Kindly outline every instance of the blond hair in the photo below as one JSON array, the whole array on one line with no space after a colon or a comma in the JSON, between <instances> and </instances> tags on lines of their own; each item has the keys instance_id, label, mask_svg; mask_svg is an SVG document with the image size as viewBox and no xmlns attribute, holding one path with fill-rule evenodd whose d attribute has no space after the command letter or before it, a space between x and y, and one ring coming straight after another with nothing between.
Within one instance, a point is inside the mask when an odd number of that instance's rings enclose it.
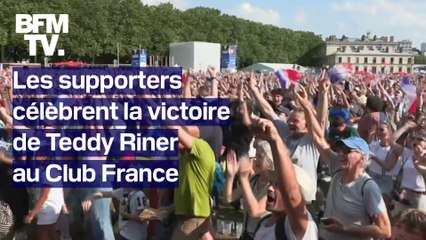
<instances>
[{"instance_id":1,"label":"blond hair","mask_svg":"<svg viewBox=\"0 0 426 240\"><path fill-rule=\"evenodd\" d=\"M256 153L264 156L268 164L268 169L273 170L274 170L273 154L272 153L271 147L269 143L269 142L263 140L263 141L258 142L256 146Z\"/></svg>"}]
</instances>

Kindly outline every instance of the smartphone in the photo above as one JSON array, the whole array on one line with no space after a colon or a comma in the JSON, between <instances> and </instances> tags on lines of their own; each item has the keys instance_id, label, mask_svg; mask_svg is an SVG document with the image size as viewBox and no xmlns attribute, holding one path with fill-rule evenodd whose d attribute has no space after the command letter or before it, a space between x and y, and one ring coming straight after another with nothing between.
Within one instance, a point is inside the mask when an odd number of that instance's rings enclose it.
<instances>
[{"instance_id":1,"label":"smartphone","mask_svg":"<svg viewBox=\"0 0 426 240\"><path fill-rule=\"evenodd\" d=\"M332 218L323 217L325 218L322 218L320 219L321 223L325 225L329 225L335 222L334 221Z\"/></svg>"}]
</instances>

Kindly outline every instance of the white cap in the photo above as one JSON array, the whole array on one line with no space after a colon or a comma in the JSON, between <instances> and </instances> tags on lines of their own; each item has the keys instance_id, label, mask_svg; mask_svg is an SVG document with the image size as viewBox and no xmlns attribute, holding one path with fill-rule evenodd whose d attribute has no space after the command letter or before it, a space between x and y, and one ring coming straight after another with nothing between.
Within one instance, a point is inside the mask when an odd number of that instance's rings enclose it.
<instances>
[{"instance_id":1,"label":"white cap","mask_svg":"<svg viewBox=\"0 0 426 240\"><path fill-rule=\"evenodd\" d=\"M309 175L306 171L297 165L293 164L293 166L295 170L297 180L299 184L301 193L305 203L309 204L314 200L312 194L312 192L316 192L317 190L315 186L314 181ZM276 172L272 170L268 170L270 171L269 175L271 176L269 177L276 177Z\"/></svg>"}]
</instances>

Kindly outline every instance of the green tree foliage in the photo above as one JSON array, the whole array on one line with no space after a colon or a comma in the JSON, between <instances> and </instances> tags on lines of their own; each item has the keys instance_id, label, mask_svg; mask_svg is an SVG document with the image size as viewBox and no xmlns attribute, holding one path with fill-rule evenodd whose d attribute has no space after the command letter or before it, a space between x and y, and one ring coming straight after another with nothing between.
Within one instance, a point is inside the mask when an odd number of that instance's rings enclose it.
<instances>
[{"instance_id":1,"label":"green tree foliage","mask_svg":"<svg viewBox=\"0 0 426 240\"><path fill-rule=\"evenodd\" d=\"M426 64L426 56L415 56L414 63L417 64Z\"/></svg>"},{"instance_id":2,"label":"green tree foliage","mask_svg":"<svg viewBox=\"0 0 426 240\"><path fill-rule=\"evenodd\" d=\"M56 56L51 57L51 61L57 61L80 60L99 63L111 63L116 57L118 44L120 53L120 62L130 62L130 50L140 47L147 49L150 55L167 56L169 51L169 43L181 41L205 41L219 43L225 45L238 43L238 66L243 67L258 62L298 63L304 65L314 66L319 62L318 49L323 43L320 37L311 32L302 32L249 21L223 14L217 9L198 7L182 11L175 8L170 4L162 4L158 6L146 6L139 0L19 0L0 0L0 44L3 53L2 58L6 61L19 61L28 58L28 44L23 38L23 34L15 34L15 14L22 13L68 13L70 19L69 34L61 34L57 47L65 50L66 55L62 57ZM43 60L43 50L38 45L38 62Z\"/></svg>"}]
</instances>

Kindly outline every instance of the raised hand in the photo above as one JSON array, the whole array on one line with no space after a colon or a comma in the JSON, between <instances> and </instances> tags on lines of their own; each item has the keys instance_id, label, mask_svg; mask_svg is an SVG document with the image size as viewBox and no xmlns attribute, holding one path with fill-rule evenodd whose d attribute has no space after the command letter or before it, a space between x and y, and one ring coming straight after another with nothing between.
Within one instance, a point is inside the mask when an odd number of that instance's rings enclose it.
<instances>
[{"instance_id":1,"label":"raised hand","mask_svg":"<svg viewBox=\"0 0 426 240\"><path fill-rule=\"evenodd\" d=\"M308 95L304 87L300 85L299 84L300 91L298 92L294 91L294 93L299 102L302 106L303 108L308 109L310 107L310 103L308 99Z\"/></svg>"},{"instance_id":2,"label":"raised hand","mask_svg":"<svg viewBox=\"0 0 426 240\"><path fill-rule=\"evenodd\" d=\"M208 67L208 73L209 73L211 78L215 78L216 76L217 71L215 67L211 65Z\"/></svg>"},{"instance_id":3,"label":"raised hand","mask_svg":"<svg viewBox=\"0 0 426 240\"><path fill-rule=\"evenodd\" d=\"M330 90L331 84L330 80L322 80L321 82L320 80L319 88L321 92L328 92Z\"/></svg>"},{"instance_id":4,"label":"raised hand","mask_svg":"<svg viewBox=\"0 0 426 240\"><path fill-rule=\"evenodd\" d=\"M251 89L255 89L257 86L257 80L256 76L254 72L252 72L249 79L249 86Z\"/></svg>"},{"instance_id":5,"label":"raised hand","mask_svg":"<svg viewBox=\"0 0 426 240\"><path fill-rule=\"evenodd\" d=\"M417 127L417 126L416 122L415 122L411 120L406 120L408 121L404 124L410 129L413 129Z\"/></svg>"},{"instance_id":6,"label":"raised hand","mask_svg":"<svg viewBox=\"0 0 426 240\"><path fill-rule=\"evenodd\" d=\"M232 177L236 175L239 169L239 166L237 160L237 156L234 150L230 150L227 154L226 159L227 164L226 171L228 176L232 176Z\"/></svg>"},{"instance_id":7,"label":"raised hand","mask_svg":"<svg viewBox=\"0 0 426 240\"><path fill-rule=\"evenodd\" d=\"M93 199L90 198L82 202L82 208L84 212L86 212L90 211L92 204Z\"/></svg>"},{"instance_id":8,"label":"raised hand","mask_svg":"<svg viewBox=\"0 0 426 240\"><path fill-rule=\"evenodd\" d=\"M258 118L254 119L252 119L248 126L251 132L257 136L259 138L268 141L273 141L279 138L279 135L276 128L272 122L266 119Z\"/></svg>"}]
</instances>

